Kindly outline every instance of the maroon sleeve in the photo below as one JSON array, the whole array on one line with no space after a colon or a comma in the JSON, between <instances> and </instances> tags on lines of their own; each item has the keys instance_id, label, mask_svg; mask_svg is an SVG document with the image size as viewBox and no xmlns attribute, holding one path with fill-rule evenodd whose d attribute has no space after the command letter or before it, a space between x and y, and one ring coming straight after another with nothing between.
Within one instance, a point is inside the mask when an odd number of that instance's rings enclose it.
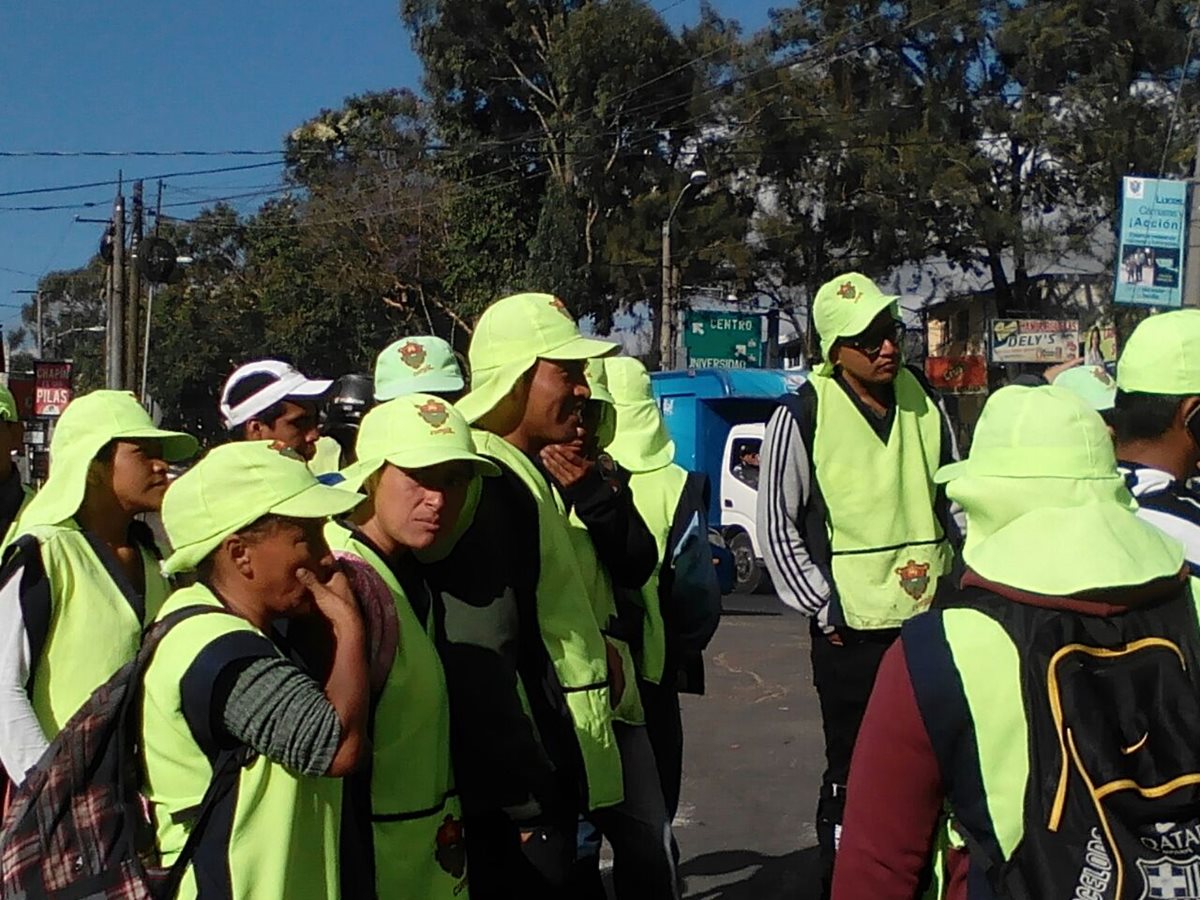
<instances>
[{"instance_id":1,"label":"maroon sleeve","mask_svg":"<svg viewBox=\"0 0 1200 900\"><path fill-rule=\"evenodd\" d=\"M918 708L900 640L885 652L853 754L841 838L836 858L832 900L913 900L917 895L919 880L930 858L943 803L943 792L938 763Z\"/></svg>"}]
</instances>

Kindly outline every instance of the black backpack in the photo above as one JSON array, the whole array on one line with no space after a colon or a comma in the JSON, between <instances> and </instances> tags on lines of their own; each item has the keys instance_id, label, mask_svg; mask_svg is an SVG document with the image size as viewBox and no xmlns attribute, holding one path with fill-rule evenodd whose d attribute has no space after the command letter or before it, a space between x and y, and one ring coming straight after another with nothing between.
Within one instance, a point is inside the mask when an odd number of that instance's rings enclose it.
<instances>
[{"instance_id":1,"label":"black backpack","mask_svg":"<svg viewBox=\"0 0 1200 900\"><path fill-rule=\"evenodd\" d=\"M162 638L176 624L195 615L225 612L217 607L193 606L171 613L148 628L139 654L96 690L58 734L12 795L0 829L0 898L16 900L76 900L160 900L174 896L214 806L234 784L247 755L245 750L223 754L214 765L215 775L201 803L195 824L177 860L169 869L158 867L153 827L139 791L138 704L144 674Z\"/></svg>"},{"instance_id":2,"label":"black backpack","mask_svg":"<svg viewBox=\"0 0 1200 900\"><path fill-rule=\"evenodd\" d=\"M1005 600L983 590L967 590L948 604L984 610L1004 627L1019 650L1023 700L1028 724L1029 781L1024 799L1024 835L1006 862L986 829L971 829L980 811L977 761L974 774L964 755L958 758L947 786L958 832L965 837L975 870L982 870L995 897L1030 899L1084 897L1100 900L1143 900L1200 898L1200 627L1189 588L1185 587L1169 599L1109 617L1058 612Z\"/></svg>"}]
</instances>

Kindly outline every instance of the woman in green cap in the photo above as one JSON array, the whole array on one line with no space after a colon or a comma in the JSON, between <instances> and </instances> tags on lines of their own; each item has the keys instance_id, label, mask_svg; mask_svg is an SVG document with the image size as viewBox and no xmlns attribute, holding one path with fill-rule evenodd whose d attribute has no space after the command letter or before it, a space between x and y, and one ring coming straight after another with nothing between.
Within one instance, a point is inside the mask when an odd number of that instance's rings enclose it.
<instances>
[{"instance_id":1,"label":"woman in green cap","mask_svg":"<svg viewBox=\"0 0 1200 900\"><path fill-rule=\"evenodd\" d=\"M158 618L194 606L214 607L224 613L184 618L165 635L144 677L141 730L146 796L151 806L162 864L171 866L188 840L200 802L215 774L241 761L234 787L214 807L200 835L177 896L290 900L340 897L339 841L341 829L342 777L355 769L367 745L368 674L364 624L346 576L335 563L322 532L328 516L345 513L363 499L360 494L320 484L297 452L257 440L218 447L172 485L163 504L163 522L175 551L163 566L170 573L195 570L198 582L171 595ZM292 661L278 645L273 621L309 622L328 637L328 654L315 677Z\"/></svg>"},{"instance_id":2,"label":"woman in green cap","mask_svg":"<svg viewBox=\"0 0 1200 900\"><path fill-rule=\"evenodd\" d=\"M401 900L449 900L467 897L466 856L459 803L450 755L450 720L447 687L440 659L429 633L434 618L430 592L415 554L452 539L477 476L499 474L496 465L477 455L468 424L450 404L431 395L411 394L378 406L364 417L356 440L359 463L344 471L347 486L364 486L368 499L348 521L327 525L329 545L369 564L391 591L401 639L384 684L373 705L373 754L368 783L355 793L368 799L359 812L371 822L373 884L369 878L356 895Z\"/></svg>"},{"instance_id":3,"label":"woman in green cap","mask_svg":"<svg viewBox=\"0 0 1200 900\"><path fill-rule=\"evenodd\" d=\"M134 517L159 510L168 484L167 463L192 457L199 445L191 435L159 430L131 393L99 390L72 401L59 420L51 444L51 473L46 485L20 516L0 581L0 760L12 781L19 782L70 717L96 689L136 654L144 626L151 621L169 592L168 583L159 571L159 555L149 529Z\"/></svg>"}]
</instances>

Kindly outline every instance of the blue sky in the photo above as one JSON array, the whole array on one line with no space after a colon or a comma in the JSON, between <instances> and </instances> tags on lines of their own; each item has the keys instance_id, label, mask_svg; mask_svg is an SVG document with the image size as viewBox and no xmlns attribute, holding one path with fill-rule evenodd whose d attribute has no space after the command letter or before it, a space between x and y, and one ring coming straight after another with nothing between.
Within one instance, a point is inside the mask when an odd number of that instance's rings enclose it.
<instances>
[{"instance_id":1,"label":"blue sky","mask_svg":"<svg viewBox=\"0 0 1200 900\"><path fill-rule=\"evenodd\" d=\"M278 150L286 132L324 107L337 107L347 95L392 87L419 87L420 68L399 17L399 0L195 0L191 3L99 2L54 3L14 0L0 5L0 29L5 49L0 55L0 151ZM110 186L13 196L11 192L112 180L120 168L126 179L258 163L271 157L57 158L0 157L0 322L6 330L20 323L19 308L25 298L11 292L33 288L44 272L82 265L94 251L104 226L73 221L75 216L106 218L115 188ZM163 202L179 203L267 188L278 181L279 168L168 178ZM713 5L724 14L738 18L749 33L767 21L768 0L717 0ZM700 0L650 0L676 29L697 20ZM16 207L95 203L95 208L42 211L12 210ZM245 211L258 202L252 198L233 203ZM147 202L153 203L153 183L147 182ZM184 215L199 207L178 207Z\"/></svg>"}]
</instances>

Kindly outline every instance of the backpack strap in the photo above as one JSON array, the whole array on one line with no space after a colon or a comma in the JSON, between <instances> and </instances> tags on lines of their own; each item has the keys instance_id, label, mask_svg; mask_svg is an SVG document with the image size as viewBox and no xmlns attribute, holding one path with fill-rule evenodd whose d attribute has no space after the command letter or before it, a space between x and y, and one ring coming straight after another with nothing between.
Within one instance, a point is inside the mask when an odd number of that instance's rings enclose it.
<instances>
[{"instance_id":1,"label":"backpack strap","mask_svg":"<svg viewBox=\"0 0 1200 900\"><path fill-rule=\"evenodd\" d=\"M241 769L254 758L254 752L243 746L220 754L215 764L213 777L201 801L195 821L184 845L159 888L154 891L156 900L168 900L176 896L185 871L193 856L207 824L216 807L236 782ZM127 739L132 729L136 727L135 718L146 672L163 638L178 624L198 615L215 614L234 615L222 607L200 604L196 604L172 612L150 625L144 633L143 643L136 659L135 669L127 686L120 715L119 733L120 747L133 746ZM126 785L120 785L120 797L130 796L125 791ZM123 778L126 769L123 765L120 769Z\"/></svg>"}]
</instances>

